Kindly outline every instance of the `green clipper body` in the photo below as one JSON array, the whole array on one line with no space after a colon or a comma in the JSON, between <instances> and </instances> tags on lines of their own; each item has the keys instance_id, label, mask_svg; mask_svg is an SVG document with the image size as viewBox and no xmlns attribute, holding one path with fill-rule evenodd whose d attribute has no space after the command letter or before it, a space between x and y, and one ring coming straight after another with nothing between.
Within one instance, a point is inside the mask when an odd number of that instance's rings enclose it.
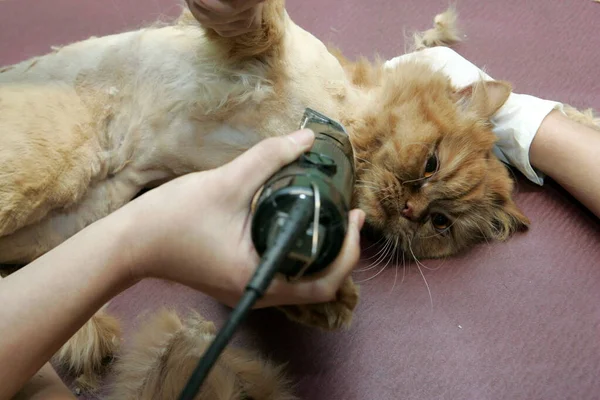
<instances>
[{"instance_id":1,"label":"green clipper body","mask_svg":"<svg viewBox=\"0 0 600 400\"><path fill-rule=\"evenodd\" d=\"M354 156L349 137L343 126L337 122L307 107L299 129L308 128L315 132L315 141L311 149L296 160L273 175L264 185L253 202L252 237L255 246L260 256L268 248L289 216L290 208L298 201L310 202L314 205L311 220L303 234L296 242L279 271L291 278L318 273L328 266L339 255L348 227L348 214L350 210L354 183Z\"/></svg>"}]
</instances>

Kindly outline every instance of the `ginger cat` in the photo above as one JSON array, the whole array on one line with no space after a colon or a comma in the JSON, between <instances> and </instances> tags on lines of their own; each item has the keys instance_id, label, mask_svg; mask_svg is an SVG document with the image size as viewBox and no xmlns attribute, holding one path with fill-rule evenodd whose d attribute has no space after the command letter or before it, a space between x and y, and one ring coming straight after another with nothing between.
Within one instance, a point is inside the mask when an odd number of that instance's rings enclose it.
<instances>
[{"instance_id":1,"label":"ginger cat","mask_svg":"<svg viewBox=\"0 0 600 400\"><path fill-rule=\"evenodd\" d=\"M349 62L290 20L282 0L266 0L261 30L233 38L223 38L200 26L186 9L175 23L77 42L45 55L0 70L0 263L27 263L56 246L86 226L124 205L143 189L190 172L209 169L228 162L263 138L295 131L305 108L311 107L341 122L348 130L356 155L357 183L353 204L367 212L367 226L417 258L450 256L484 239L504 240L530 223L511 199L513 183L505 166L491 152L495 141L488 119L503 105L512 90L507 82L482 82L458 91L446 76L416 62L385 70L380 62ZM117 322L103 311L58 352L58 358L91 383L102 358L117 351L120 333ZM333 302L306 306L281 307L291 319L326 329L335 329L349 325L358 299L358 288L349 278Z\"/></svg>"}]
</instances>

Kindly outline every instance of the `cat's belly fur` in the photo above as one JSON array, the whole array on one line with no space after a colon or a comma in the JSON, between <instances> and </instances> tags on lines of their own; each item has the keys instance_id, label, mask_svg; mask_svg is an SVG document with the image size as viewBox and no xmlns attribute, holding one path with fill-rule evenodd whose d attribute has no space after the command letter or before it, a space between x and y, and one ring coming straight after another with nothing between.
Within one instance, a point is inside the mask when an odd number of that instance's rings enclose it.
<instances>
[{"instance_id":1,"label":"cat's belly fur","mask_svg":"<svg viewBox=\"0 0 600 400\"><path fill-rule=\"evenodd\" d=\"M330 108L327 95L316 92L322 88L322 77L310 64L319 58L322 65L324 47L316 39L312 45L317 47L308 52L315 60L290 60L298 87L287 90L299 93L280 107L260 109L264 103L278 101L261 65L246 65L243 71L231 70L215 62L214 49L207 45L202 31L194 26L170 26L90 39L64 47L50 54L20 63L0 74L0 169L10 163L16 174L0 176L0 182L13 193L7 197L0 194L0 263L28 262L59 244L86 226L122 206L149 182L165 180L185 173L216 167L230 160L263 138L295 130L303 107ZM295 49L312 38L295 26L290 26L297 34L287 36ZM35 141L43 142L47 148L22 157L15 154ZM218 112L233 99L237 100L236 110L223 116ZM64 111L54 109L55 92L65 97ZM68 171L46 179L39 171L52 169ZM20 95L22 101L1 102L3 93ZM21 118L4 118L8 111ZM46 150L61 150L50 157ZM45 185L27 180L48 180ZM56 123L48 124L47 119L59 118ZM42 200L30 201L31 193ZM304 78L309 89L302 88ZM36 107L26 107L33 101ZM24 110L14 109L20 105Z\"/></svg>"}]
</instances>

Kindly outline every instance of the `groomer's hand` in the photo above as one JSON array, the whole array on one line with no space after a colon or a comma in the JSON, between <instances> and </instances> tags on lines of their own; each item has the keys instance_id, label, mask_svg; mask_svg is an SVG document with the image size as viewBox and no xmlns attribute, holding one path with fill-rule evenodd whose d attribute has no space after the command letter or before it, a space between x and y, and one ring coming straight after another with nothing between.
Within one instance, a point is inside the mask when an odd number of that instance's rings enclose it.
<instances>
[{"instance_id":1,"label":"groomer's hand","mask_svg":"<svg viewBox=\"0 0 600 400\"><path fill-rule=\"evenodd\" d=\"M221 36L228 37L240 35L254 30L260 26L262 22L262 9L264 0L186 0L192 14L203 26L214 29Z\"/></svg>"},{"instance_id":2,"label":"groomer's hand","mask_svg":"<svg viewBox=\"0 0 600 400\"><path fill-rule=\"evenodd\" d=\"M277 170L293 161L312 146L315 134L309 130L302 130L286 136L264 140L226 165L213 170L190 174L169 182L139 197L118 212L128 213L131 221L135 221L139 234L131 246L136 262L131 272L136 278L155 277L175 281L192 287L206 293L231 307L236 304L259 262L259 258L251 240L251 217L249 207L255 193ZM358 261L360 253L359 232L364 221L364 213L360 210L353 210L350 215L349 231L340 255L323 276L290 284L281 278L274 281L259 306L267 306L323 302L333 299L337 290Z\"/></svg>"}]
</instances>

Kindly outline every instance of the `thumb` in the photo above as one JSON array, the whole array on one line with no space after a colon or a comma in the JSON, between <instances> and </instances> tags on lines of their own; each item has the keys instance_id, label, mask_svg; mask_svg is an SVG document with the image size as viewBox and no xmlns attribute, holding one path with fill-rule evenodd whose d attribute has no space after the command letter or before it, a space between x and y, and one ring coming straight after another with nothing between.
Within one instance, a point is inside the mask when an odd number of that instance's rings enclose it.
<instances>
[{"instance_id":1,"label":"thumb","mask_svg":"<svg viewBox=\"0 0 600 400\"><path fill-rule=\"evenodd\" d=\"M314 132L308 129L303 129L284 136L274 137L263 140L227 164L222 167L223 173L231 179L230 182L236 184L243 191L242 196L253 196L260 187L274 174L281 168L297 159L303 153L312 147L315 137Z\"/></svg>"}]
</instances>

